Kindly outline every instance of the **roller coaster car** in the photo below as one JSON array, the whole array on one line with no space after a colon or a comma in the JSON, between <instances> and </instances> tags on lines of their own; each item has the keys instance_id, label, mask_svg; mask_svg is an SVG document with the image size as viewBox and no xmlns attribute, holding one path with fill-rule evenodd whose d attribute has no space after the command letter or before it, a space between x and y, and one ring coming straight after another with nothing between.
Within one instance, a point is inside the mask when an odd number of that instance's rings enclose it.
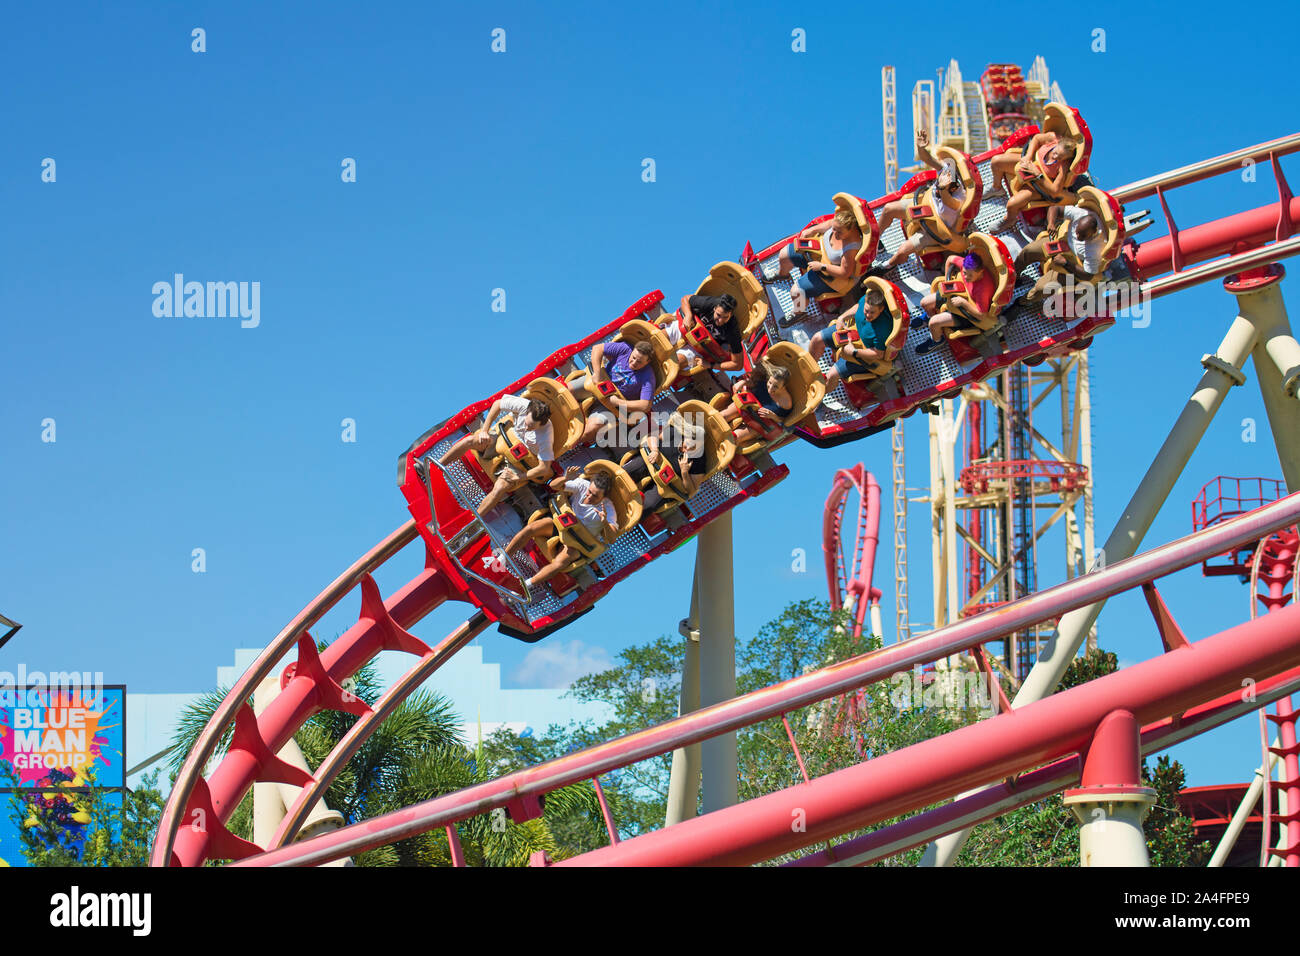
<instances>
[{"instance_id":1,"label":"roller coaster car","mask_svg":"<svg viewBox=\"0 0 1300 956\"><path fill-rule=\"evenodd\" d=\"M1072 138L1081 145L1076 152L1065 181L1066 186L1062 196L1055 198L1040 197L1030 201L1025 210L1041 209L1054 205L1073 205L1077 198L1072 188L1076 180L1087 171L1093 142L1089 129L1077 110L1060 103L1050 102L1043 107L1044 118L1040 130ZM1034 162L1040 173L1047 176L1035 156Z\"/></svg>"},{"instance_id":2,"label":"roller coaster car","mask_svg":"<svg viewBox=\"0 0 1300 956\"><path fill-rule=\"evenodd\" d=\"M670 343L662 329L643 319L632 319L625 323L613 340L634 346L641 341L648 341L654 351L649 364L655 376L655 394L659 393L672 385L679 374L680 366L676 356L676 350ZM608 399L617 391L606 375L602 381L592 383L585 391L589 392L581 400L581 410L585 417L597 400L607 408L613 410ZM580 368L568 375L566 381L571 384L575 379L588 374L588 370ZM593 377L597 370L591 368L590 372Z\"/></svg>"},{"instance_id":3,"label":"roller coaster car","mask_svg":"<svg viewBox=\"0 0 1300 956\"><path fill-rule=\"evenodd\" d=\"M678 409L688 423L701 425L705 430L704 455L706 471L698 480L701 484L729 466L736 452L736 444L730 427L717 409L700 400L693 399L682 402ZM657 461L652 459L648 448L643 444L639 450L625 454L620 461L625 465L636 455L640 456L647 466L648 476L641 481L641 491L649 490L654 485L664 502L651 513L662 514L679 506L689 499L681 475L677 473L677 462L669 460L661 454Z\"/></svg>"},{"instance_id":4,"label":"roller coaster car","mask_svg":"<svg viewBox=\"0 0 1300 956\"><path fill-rule=\"evenodd\" d=\"M539 399L546 402L552 412L549 421L553 435L553 452L555 460L576 446L584 430L584 415L574 395L562 384L554 379L542 377L533 380L524 390L523 397L527 399ZM511 417L504 416L497 422L495 449L483 455L471 450L471 455L487 475L495 475L503 464L509 463L522 472L527 472L539 464L537 457L519 440Z\"/></svg>"},{"instance_id":5,"label":"roller coaster car","mask_svg":"<svg viewBox=\"0 0 1300 956\"><path fill-rule=\"evenodd\" d=\"M753 456L781 438L787 431L812 414L821 403L825 394L825 381L816 363L805 349L791 342L777 342L759 356L789 371L788 390L795 403L778 425L771 425L759 415L757 401L746 400L744 391L733 396L718 395L711 400L715 408L721 409L735 399L739 419L751 430L762 437L739 450L746 457Z\"/></svg>"},{"instance_id":6,"label":"roller coaster car","mask_svg":"<svg viewBox=\"0 0 1300 956\"><path fill-rule=\"evenodd\" d=\"M908 334L910 317L908 302L896 284L875 276L866 279L864 283L867 290L875 289L884 296L886 307L893 319L893 326L886 342L885 356L882 360L872 364L870 372L850 376L844 381L863 385L883 401L900 397L899 376L895 364L904 346ZM845 358L842 353L846 346L862 348L862 343L855 330L848 333L848 340L839 344L836 358Z\"/></svg>"},{"instance_id":7,"label":"roller coaster car","mask_svg":"<svg viewBox=\"0 0 1300 956\"><path fill-rule=\"evenodd\" d=\"M970 340L968 345L987 358L1000 351L994 338L1005 323L1000 314L1012 300L1016 278L1016 273L1013 260L1004 244L995 237L982 233L972 233L968 253L976 255L995 280L995 286L988 311L983 313L965 312L974 324L974 328L955 330L951 327L944 327L944 332L951 345L964 339ZM937 294L945 280L942 275L931 282L931 291Z\"/></svg>"},{"instance_id":8,"label":"roller coaster car","mask_svg":"<svg viewBox=\"0 0 1300 956\"><path fill-rule=\"evenodd\" d=\"M584 473L588 479L601 472L607 473L613 481L608 497L614 506L618 521L618 530L608 541L604 534L593 534L577 518L571 506L561 506L558 498L550 500L550 514L555 534L534 540L546 563L553 561L565 546L580 556L559 570L568 575L599 558L617 538L632 528L640 521L642 512L641 496L633 480L620 466L605 460L596 460L585 466ZM527 521L531 522L547 516L547 511L539 510L532 513Z\"/></svg>"},{"instance_id":9,"label":"roller coaster car","mask_svg":"<svg viewBox=\"0 0 1300 956\"><path fill-rule=\"evenodd\" d=\"M850 194L841 192L832 197L837 209L846 209L852 213L863 238L860 248L856 252L856 267L847 276L826 280L832 291L817 297L818 301L841 297L850 290L860 277L871 265L874 259L879 240L879 228L873 212L869 209L866 201ZM810 260L827 261L819 239L804 240L809 243L809 248L802 250ZM829 215L822 223L831 221Z\"/></svg>"},{"instance_id":10,"label":"roller coaster car","mask_svg":"<svg viewBox=\"0 0 1300 956\"><path fill-rule=\"evenodd\" d=\"M913 194L913 204L907 211L908 215L903 228L907 238L923 231L938 244L938 250L927 248L926 253L941 251L951 253L965 253L967 244L964 234L979 211L984 184L974 161L964 153L951 147L941 146L933 151L938 160L952 162L965 189L965 196L953 228L946 225L936 207L931 187L939 172L932 172L929 178L918 186Z\"/></svg>"}]
</instances>

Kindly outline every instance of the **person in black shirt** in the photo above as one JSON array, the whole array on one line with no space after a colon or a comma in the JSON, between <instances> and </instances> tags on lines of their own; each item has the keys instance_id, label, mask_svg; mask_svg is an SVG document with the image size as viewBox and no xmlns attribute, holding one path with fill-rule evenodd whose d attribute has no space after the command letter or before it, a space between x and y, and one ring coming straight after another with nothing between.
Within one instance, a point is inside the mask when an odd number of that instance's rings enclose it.
<instances>
[{"instance_id":1,"label":"person in black shirt","mask_svg":"<svg viewBox=\"0 0 1300 956\"><path fill-rule=\"evenodd\" d=\"M658 438L652 433L646 440L656 470L662 469L665 464L670 465L680 477L688 498L694 495L708 470L704 452L704 427L687 424L683 416L675 412L669 418ZM639 452L622 467L639 487L642 480L650 476L650 469ZM643 512L650 513L661 506L664 500L655 484L644 491Z\"/></svg>"},{"instance_id":2,"label":"person in black shirt","mask_svg":"<svg viewBox=\"0 0 1300 956\"><path fill-rule=\"evenodd\" d=\"M664 328L670 343L677 348L678 357L685 363L687 371L706 367L725 372L744 370L740 323L736 316L737 302L731 294L724 293L718 296L698 295L686 295L682 297L679 313L670 316ZM702 355L683 340L678 320L678 316L690 315L701 322L728 357Z\"/></svg>"}]
</instances>

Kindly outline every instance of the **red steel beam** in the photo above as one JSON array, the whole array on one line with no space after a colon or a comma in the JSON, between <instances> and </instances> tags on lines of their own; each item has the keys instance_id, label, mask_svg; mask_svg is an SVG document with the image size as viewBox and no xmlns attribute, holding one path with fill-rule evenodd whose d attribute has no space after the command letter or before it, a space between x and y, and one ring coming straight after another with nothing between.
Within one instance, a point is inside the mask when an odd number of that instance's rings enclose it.
<instances>
[{"instance_id":1,"label":"red steel beam","mask_svg":"<svg viewBox=\"0 0 1300 956\"><path fill-rule=\"evenodd\" d=\"M413 520L405 523L368 551L294 617L235 684L202 733L184 763L163 812L151 856L152 866L198 865L205 859L211 836L207 826L182 825L186 806L219 742L223 730L233 722L237 710L272 671L291 646L331 608L361 582L363 578L419 536ZM276 753L314 711L308 680L296 680L257 718L256 727L272 753ZM400 626L408 627L449 598L446 579L435 569L427 568L384 604ZM382 629L375 626L362 627L360 622L322 652L321 661L327 671L342 678L349 675L377 653ZM223 761L208 783L214 807L224 820L254 781L258 768L237 758Z\"/></svg>"},{"instance_id":2,"label":"red steel beam","mask_svg":"<svg viewBox=\"0 0 1300 956\"><path fill-rule=\"evenodd\" d=\"M1174 269L1175 242L1181 253L1180 271L1187 266L1289 237L1276 235L1282 207L1280 203L1275 203L1178 231L1176 239L1168 235L1154 238L1139 245L1134 259L1138 280L1148 280ZM1300 223L1300 197L1291 197L1288 206L1291 223Z\"/></svg>"},{"instance_id":3,"label":"red steel beam","mask_svg":"<svg viewBox=\"0 0 1300 956\"><path fill-rule=\"evenodd\" d=\"M1152 299L1183 290L1192 286L1256 268L1300 254L1300 235L1286 239L1220 259L1141 283L1141 291L1147 297Z\"/></svg>"},{"instance_id":4,"label":"red steel beam","mask_svg":"<svg viewBox=\"0 0 1300 956\"><path fill-rule=\"evenodd\" d=\"M558 865L629 865L634 866L749 865L943 800L1088 747L1096 728L1109 713L1125 708L1144 724L1185 711L1210 697L1240 691L1243 677L1259 681L1300 665L1300 608L1297 604L1179 649L990 719L791 788L570 859Z\"/></svg>"},{"instance_id":5,"label":"red steel beam","mask_svg":"<svg viewBox=\"0 0 1300 956\"><path fill-rule=\"evenodd\" d=\"M973 826L1079 783L1083 759L1076 753L1030 772L853 839L789 862L785 866L866 865L928 843L947 834ZM1175 718L1166 718L1142 729L1141 741L1143 757L1169 747L1235 719L1300 690L1300 667L1257 684L1254 696L1243 698L1241 691L1233 691Z\"/></svg>"},{"instance_id":6,"label":"red steel beam","mask_svg":"<svg viewBox=\"0 0 1300 956\"><path fill-rule=\"evenodd\" d=\"M524 796L538 795L855 689L920 664L951 655L1137 586L1300 520L1300 491L1252 512L956 624L700 710L648 729L397 811L351 825L313 839L278 849L237 865L315 865L377 847L489 811Z\"/></svg>"}]
</instances>

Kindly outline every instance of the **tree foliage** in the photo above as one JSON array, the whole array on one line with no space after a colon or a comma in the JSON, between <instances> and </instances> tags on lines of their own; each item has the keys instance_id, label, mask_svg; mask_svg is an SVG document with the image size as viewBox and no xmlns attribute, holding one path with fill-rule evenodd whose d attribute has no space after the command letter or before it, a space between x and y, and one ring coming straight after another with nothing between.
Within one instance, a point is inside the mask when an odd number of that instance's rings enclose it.
<instances>
[{"instance_id":1,"label":"tree foliage","mask_svg":"<svg viewBox=\"0 0 1300 956\"><path fill-rule=\"evenodd\" d=\"M974 696L972 675L957 673L963 682L946 689L927 675L897 675L847 697L788 712L789 732L780 716L738 731L739 797L744 801L800 783L804 778L789 738L793 738L809 776L815 778L975 722L991 713L991 687ZM540 736L497 732L485 747L500 772L531 765L661 723L676 716L680 693L681 639L665 637L621 651L613 668L578 679L569 692L579 700L605 703L612 712L607 720L554 725ZM854 644L843 616L830 610L825 601L807 600L794 603L752 637L737 644L737 691L743 695L881 646L877 638ZM1078 866L1080 828L1058 795L1010 812L977 827L957 860L960 865ZM620 838L629 838L664 825L672 755L661 755L601 777ZM1180 765L1162 756L1152 772L1143 764L1143 778L1159 795L1145 826L1152 866L1198 865L1207 847L1193 843L1191 820L1180 812L1176 798L1183 781ZM564 814L548 817L560 856L581 853L609 843L598 811L589 801ZM1118 663L1114 653L1099 651L1073 661L1062 683L1068 688L1115 671ZM883 860L882 865L913 865L921 858L922 847ZM890 820L837 838L838 843L898 821ZM778 863L817 849L813 847L772 861Z\"/></svg>"}]
</instances>

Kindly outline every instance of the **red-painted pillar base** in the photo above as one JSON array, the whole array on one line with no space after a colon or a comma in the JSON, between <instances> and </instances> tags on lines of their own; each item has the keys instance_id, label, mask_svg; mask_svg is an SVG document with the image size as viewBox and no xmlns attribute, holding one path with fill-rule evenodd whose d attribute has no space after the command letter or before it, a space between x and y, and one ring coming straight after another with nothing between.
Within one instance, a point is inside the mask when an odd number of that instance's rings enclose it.
<instances>
[{"instance_id":1,"label":"red-painted pillar base","mask_svg":"<svg viewBox=\"0 0 1300 956\"><path fill-rule=\"evenodd\" d=\"M1064 800L1080 821L1080 853L1082 866L1149 866L1142 823L1155 799L1155 790L1141 786L1140 726L1133 714L1125 710L1116 710L1107 715L1098 726L1086 755L1080 788L1065 791Z\"/></svg>"}]
</instances>

